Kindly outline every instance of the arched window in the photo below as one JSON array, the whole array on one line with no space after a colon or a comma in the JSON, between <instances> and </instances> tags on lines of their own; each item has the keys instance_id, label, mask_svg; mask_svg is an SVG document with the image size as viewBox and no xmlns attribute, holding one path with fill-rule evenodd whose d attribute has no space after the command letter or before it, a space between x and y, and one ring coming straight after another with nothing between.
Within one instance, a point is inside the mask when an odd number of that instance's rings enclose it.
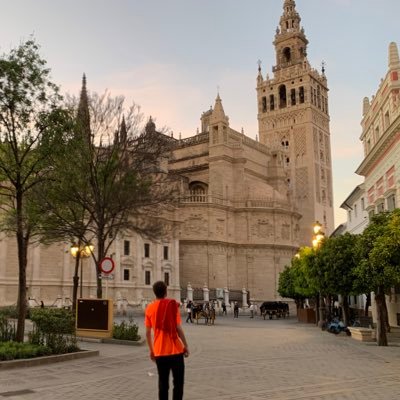
<instances>
[{"instance_id":1,"label":"arched window","mask_svg":"<svg viewBox=\"0 0 400 400\"><path fill-rule=\"evenodd\" d=\"M296 91L295 89L291 89L291 104L292 106L296 105Z\"/></svg>"},{"instance_id":2,"label":"arched window","mask_svg":"<svg viewBox=\"0 0 400 400\"><path fill-rule=\"evenodd\" d=\"M287 105L286 86L285 85L281 85L279 88L279 107L281 108L285 108Z\"/></svg>"},{"instance_id":3,"label":"arched window","mask_svg":"<svg viewBox=\"0 0 400 400\"><path fill-rule=\"evenodd\" d=\"M198 181L194 181L189 184L190 201L193 202L206 202L207 200L208 189L208 185L205 183Z\"/></svg>"},{"instance_id":4,"label":"arched window","mask_svg":"<svg viewBox=\"0 0 400 400\"><path fill-rule=\"evenodd\" d=\"M288 47L287 47L283 49L283 61L287 63L289 63L291 60L291 49Z\"/></svg>"},{"instance_id":5,"label":"arched window","mask_svg":"<svg viewBox=\"0 0 400 400\"><path fill-rule=\"evenodd\" d=\"M304 103L304 88L302 85L299 89L299 101L300 103Z\"/></svg>"},{"instance_id":6,"label":"arched window","mask_svg":"<svg viewBox=\"0 0 400 400\"><path fill-rule=\"evenodd\" d=\"M274 109L274 96L272 93L270 96L270 110L273 111Z\"/></svg>"}]
</instances>

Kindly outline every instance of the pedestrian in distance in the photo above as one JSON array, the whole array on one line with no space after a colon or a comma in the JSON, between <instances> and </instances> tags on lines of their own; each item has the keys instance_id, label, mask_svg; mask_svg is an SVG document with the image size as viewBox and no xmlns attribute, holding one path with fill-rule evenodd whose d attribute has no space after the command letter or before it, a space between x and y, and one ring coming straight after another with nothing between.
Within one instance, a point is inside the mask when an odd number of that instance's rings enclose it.
<instances>
[{"instance_id":1,"label":"pedestrian in distance","mask_svg":"<svg viewBox=\"0 0 400 400\"><path fill-rule=\"evenodd\" d=\"M235 302L234 305L234 318L238 318L239 314L239 307L238 302Z\"/></svg>"},{"instance_id":2,"label":"pedestrian in distance","mask_svg":"<svg viewBox=\"0 0 400 400\"><path fill-rule=\"evenodd\" d=\"M227 310L225 302L222 302L222 315L227 315Z\"/></svg>"},{"instance_id":3,"label":"pedestrian in distance","mask_svg":"<svg viewBox=\"0 0 400 400\"><path fill-rule=\"evenodd\" d=\"M187 304L186 308L187 314L186 322L187 324L190 320L190 322L193 323L192 317L192 313L193 305L192 301L189 301Z\"/></svg>"},{"instance_id":4,"label":"pedestrian in distance","mask_svg":"<svg viewBox=\"0 0 400 400\"><path fill-rule=\"evenodd\" d=\"M158 400L168 400L169 384L169 376L171 371L173 378L173 400L183 400L184 376L185 369L184 358L189 356L189 351L186 339L181 326L181 320L179 306L175 300L167 298L167 286L163 281L154 282L153 291L156 297L155 301L147 306L145 314L146 339L150 352L150 359L156 363L158 372Z\"/></svg>"},{"instance_id":5,"label":"pedestrian in distance","mask_svg":"<svg viewBox=\"0 0 400 400\"><path fill-rule=\"evenodd\" d=\"M249 308L250 312L250 318L254 318L254 315L255 307L253 303L251 303Z\"/></svg>"}]
</instances>

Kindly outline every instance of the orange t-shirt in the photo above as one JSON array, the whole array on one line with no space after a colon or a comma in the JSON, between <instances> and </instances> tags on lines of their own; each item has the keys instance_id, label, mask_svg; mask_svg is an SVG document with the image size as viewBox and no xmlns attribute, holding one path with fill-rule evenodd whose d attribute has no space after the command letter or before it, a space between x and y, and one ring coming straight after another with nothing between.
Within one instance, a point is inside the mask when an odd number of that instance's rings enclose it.
<instances>
[{"instance_id":1,"label":"orange t-shirt","mask_svg":"<svg viewBox=\"0 0 400 400\"><path fill-rule=\"evenodd\" d=\"M160 300L158 299L153 302L147 306L145 314L145 326L153 329L154 333L154 339L153 346L154 356L165 356L169 355L180 354L184 352L184 346L182 342L178 336L174 336L160 329L156 329L157 318L157 314L158 308L160 304ZM181 324L181 318L178 307L177 311L176 320L176 324L179 325Z\"/></svg>"}]
</instances>

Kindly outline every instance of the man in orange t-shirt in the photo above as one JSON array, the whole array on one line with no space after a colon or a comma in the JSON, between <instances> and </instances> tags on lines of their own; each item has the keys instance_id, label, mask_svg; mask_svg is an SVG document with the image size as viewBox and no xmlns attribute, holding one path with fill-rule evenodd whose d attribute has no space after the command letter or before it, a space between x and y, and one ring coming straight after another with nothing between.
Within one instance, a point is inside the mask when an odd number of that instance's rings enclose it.
<instances>
[{"instance_id":1,"label":"man in orange t-shirt","mask_svg":"<svg viewBox=\"0 0 400 400\"><path fill-rule=\"evenodd\" d=\"M153 284L153 290L156 297L156 300L147 306L145 315L146 337L150 353L151 360L156 362L159 378L159 400L168 400L169 382L169 375L171 370L173 377L173 400L183 400L184 372L184 357L188 357L189 353L188 347L184 333L181 326L181 317L179 311L179 305L175 300L166 298L167 292L167 287L164 282L159 281ZM152 337L152 329L154 333L154 341Z\"/></svg>"}]
</instances>

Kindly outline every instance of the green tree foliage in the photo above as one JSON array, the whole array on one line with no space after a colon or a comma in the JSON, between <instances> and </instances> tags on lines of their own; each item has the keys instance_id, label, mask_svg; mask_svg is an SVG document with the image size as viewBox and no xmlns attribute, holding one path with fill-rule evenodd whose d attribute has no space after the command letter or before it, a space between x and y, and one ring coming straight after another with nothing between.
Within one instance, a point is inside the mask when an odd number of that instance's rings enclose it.
<instances>
[{"instance_id":1,"label":"green tree foliage","mask_svg":"<svg viewBox=\"0 0 400 400\"><path fill-rule=\"evenodd\" d=\"M313 274L316 277L320 292L328 297L338 294L342 295L343 301L344 320L345 324L349 324L349 305L347 299L348 295L356 293L356 288L361 286L356 284L357 276L355 270L358 263L357 255L355 251L357 240L357 236L345 232L345 234L337 237L326 238L316 253L317 257Z\"/></svg>"},{"instance_id":2,"label":"green tree foliage","mask_svg":"<svg viewBox=\"0 0 400 400\"><path fill-rule=\"evenodd\" d=\"M310 274L310 268L315 259L315 253L311 248L305 247L300 249L298 254L292 258L290 266L285 267L284 271L280 275L279 280L278 293L283 297L291 298L295 300L297 306L301 306L303 299L315 297L318 292Z\"/></svg>"},{"instance_id":3,"label":"green tree foliage","mask_svg":"<svg viewBox=\"0 0 400 400\"><path fill-rule=\"evenodd\" d=\"M377 311L377 341L378 345L387 346L387 337L386 333L389 328L387 307L386 303L385 294L389 292L390 288L400 282L400 261L399 242L400 234L400 214L398 209L391 213L381 213L373 217L371 222L360 237L357 248L360 259L360 262L356 270L358 277L369 290L374 292Z\"/></svg>"},{"instance_id":4,"label":"green tree foliage","mask_svg":"<svg viewBox=\"0 0 400 400\"><path fill-rule=\"evenodd\" d=\"M19 277L17 341L23 341L26 306L26 273L28 245L38 233L38 229L45 215L39 211L31 195L37 186L46 184L52 171L49 161L53 149L61 144L65 125L66 113L59 107L61 99L58 88L49 78L50 71L46 67L46 61L39 55L38 46L34 40L29 40L7 53L0 56L0 185L1 229L11 235L15 235L17 241Z\"/></svg>"}]
</instances>

